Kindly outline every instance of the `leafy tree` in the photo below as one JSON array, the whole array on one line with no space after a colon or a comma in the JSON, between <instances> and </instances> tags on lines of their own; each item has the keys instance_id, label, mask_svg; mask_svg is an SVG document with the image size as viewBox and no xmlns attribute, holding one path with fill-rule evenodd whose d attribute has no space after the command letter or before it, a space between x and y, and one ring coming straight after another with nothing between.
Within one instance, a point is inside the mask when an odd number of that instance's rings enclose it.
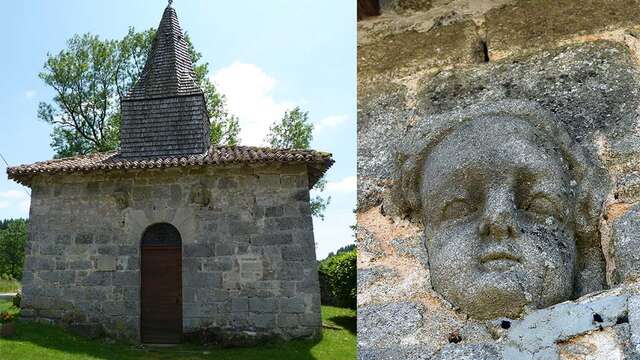
<instances>
[{"instance_id":1,"label":"leafy tree","mask_svg":"<svg viewBox=\"0 0 640 360\"><path fill-rule=\"evenodd\" d=\"M290 110L286 111L282 119L278 122L271 125L266 141L274 148L287 149L308 149L312 140L313 124L308 121L308 111L303 111L297 106ZM325 199L321 195L317 195L310 199L310 206L312 215L324 220L324 212L331 200L330 196ZM313 189L319 192L325 191L326 181L323 176L314 186Z\"/></svg>"},{"instance_id":2,"label":"leafy tree","mask_svg":"<svg viewBox=\"0 0 640 360\"><path fill-rule=\"evenodd\" d=\"M298 106L293 109L286 112L280 122L275 123L270 127L270 131L267 137L267 141L273 148L290 149L308 149L312 138L313 125L308 120L308 112L303 112Z\"/></svg>"},{"instance_id":3,"label":"leafy tree","mask_svg":"<svg viewBox=\"0 0 640 360\"><path fill-rule=\"evenodd\" d=\"M13 219L3 221L3 227L0 231L0 275L5 274L19 280L22 276L25 255L25 247L27 239L27 219Z\"/></svg>"},{"instance_id":4,"label":"leafy tree","mask_svg":"<svg viewBox=\"0 0 640 360\"><path fill-rule=\"evenodd\" d=\"M355 244L351 244L342 247L337 250L335 254L332 252L330 252L327 256L327 258L346 252L356 250L356 246Z\"/></svg>"},{"instance_id":5,"label":"leafy tree","mask_svg":"<svg viewBox=\"0 0 640 360\"><path fill-rule=\"evenodd\" d=\"M51 102L40 102L37 117L53 125L52 140L51 145L56 153L56 157L62 157L116 149L120 139L120 98L124 96L141 74L155 34L155 28L137 33L134 28L129 28L127 35L122 40L103 40L92 34L76 35L67 41L67 48L54 55L48 54L43 71L38 75L45 83L54 89L55 94ZM193 62L197 81L205 93L211 125L212 144L236 144L238 140L239 126L238 119L228 112L224 95L220 94L208 78L208 63L199 63L202 57L193 47L189 37L185 32L185 36Z\"/></svg>"}]
</instances>

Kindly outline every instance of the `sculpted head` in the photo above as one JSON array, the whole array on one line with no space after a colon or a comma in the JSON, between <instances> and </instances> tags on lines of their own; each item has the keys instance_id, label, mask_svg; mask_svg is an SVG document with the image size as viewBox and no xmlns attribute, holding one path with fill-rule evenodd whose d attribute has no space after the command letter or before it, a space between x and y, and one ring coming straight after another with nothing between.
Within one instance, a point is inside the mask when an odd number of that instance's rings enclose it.
<instances>
[{"instance_id":1,"label":"sculpted head","mask_svg":"<svg viewBox=\"0 0 640 360\"><path fill-rule=\"evenodd\" d=\"M412 189L402 193L425 229L425 243L429 257L429 268L433 288L450 302L471 316L480 319L503 317L517 317L525 308L542 308L568 299L573 295L576 266L576 190L577 186L576 159L571 152L568 136L544 115L526 111L511 104L501 104L484 111L478 110L456 119L414 153L400 161L405 170L401 184Z\"/></svg>"}]
</instances>

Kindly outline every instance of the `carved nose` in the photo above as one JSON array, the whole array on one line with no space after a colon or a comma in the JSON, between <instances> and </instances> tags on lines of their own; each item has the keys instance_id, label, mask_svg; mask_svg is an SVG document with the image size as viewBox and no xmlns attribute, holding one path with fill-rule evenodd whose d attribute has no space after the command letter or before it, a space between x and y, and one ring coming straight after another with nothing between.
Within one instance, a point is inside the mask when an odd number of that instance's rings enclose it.
<instances>
[{"instance_id":1,"label":"carved nose","mask_svg":"<svg viewBox=\"0 0 640 360\"><path fill-rule=\"evenodd\" d=\"M490 191L487 198L483 219L479 228L480 235L484 237L499 240L515 237L515 204L513 191L506 187Z\"/></svg>"}]
</instances>

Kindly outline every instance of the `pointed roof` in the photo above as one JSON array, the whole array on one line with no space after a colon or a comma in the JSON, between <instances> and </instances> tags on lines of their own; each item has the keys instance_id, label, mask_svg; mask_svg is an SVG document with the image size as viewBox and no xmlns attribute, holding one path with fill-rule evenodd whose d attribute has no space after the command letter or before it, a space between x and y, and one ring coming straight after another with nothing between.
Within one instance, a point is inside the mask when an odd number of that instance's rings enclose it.
<instances>
[{"instance_id":1,"label":"pointed roof","mask_svg":"<svg viewBox=\"0 0 640 360\"><path fill-rule=\"evenodd\" d=\"M165 9L144 68L140 78L123 100L133 100L143 98L168 97L186 95L203 94L196 82L196 78L187 43L179 24L176 12L170 3Z\"/></svg>"},{"instance_id":2,"label":"pointed roof","mask_svg":"<svg viewBox=\"0 0 640 360\"><path fill-rule=\"evenodd\" d=\"M210 144L210 126L204 93L196 82L196 78L187 43L178 22L176 12L170 4L165 9L146 61L142 74L127 96L122 99L121 108L122 123L120 131L121 140L120 147L120 155L125 158L160 157L181 155L206 154Z\"/></svg>"}]
</instances>

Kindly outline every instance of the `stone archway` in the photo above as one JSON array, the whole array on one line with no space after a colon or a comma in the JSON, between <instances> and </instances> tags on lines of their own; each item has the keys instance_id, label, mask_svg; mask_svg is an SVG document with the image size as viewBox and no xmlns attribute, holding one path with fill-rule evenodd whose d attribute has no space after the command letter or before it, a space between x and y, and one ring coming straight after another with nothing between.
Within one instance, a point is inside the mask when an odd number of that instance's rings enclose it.
<instances>
[{"instance_id":1,"label":"stone archway","mask_svg":"<svg viewBox=\"0 0 640 360\"><path fill-rule=\"evenodd\" d=\"M141 241L141 294L140 325L141 339L143 343L156 343L160 344L179 343L182 338L182 275L181 267L182 257L180 232L172 225L167 223L158 223L150 226L144 231Z\"/></svg>"}]
</instances>

